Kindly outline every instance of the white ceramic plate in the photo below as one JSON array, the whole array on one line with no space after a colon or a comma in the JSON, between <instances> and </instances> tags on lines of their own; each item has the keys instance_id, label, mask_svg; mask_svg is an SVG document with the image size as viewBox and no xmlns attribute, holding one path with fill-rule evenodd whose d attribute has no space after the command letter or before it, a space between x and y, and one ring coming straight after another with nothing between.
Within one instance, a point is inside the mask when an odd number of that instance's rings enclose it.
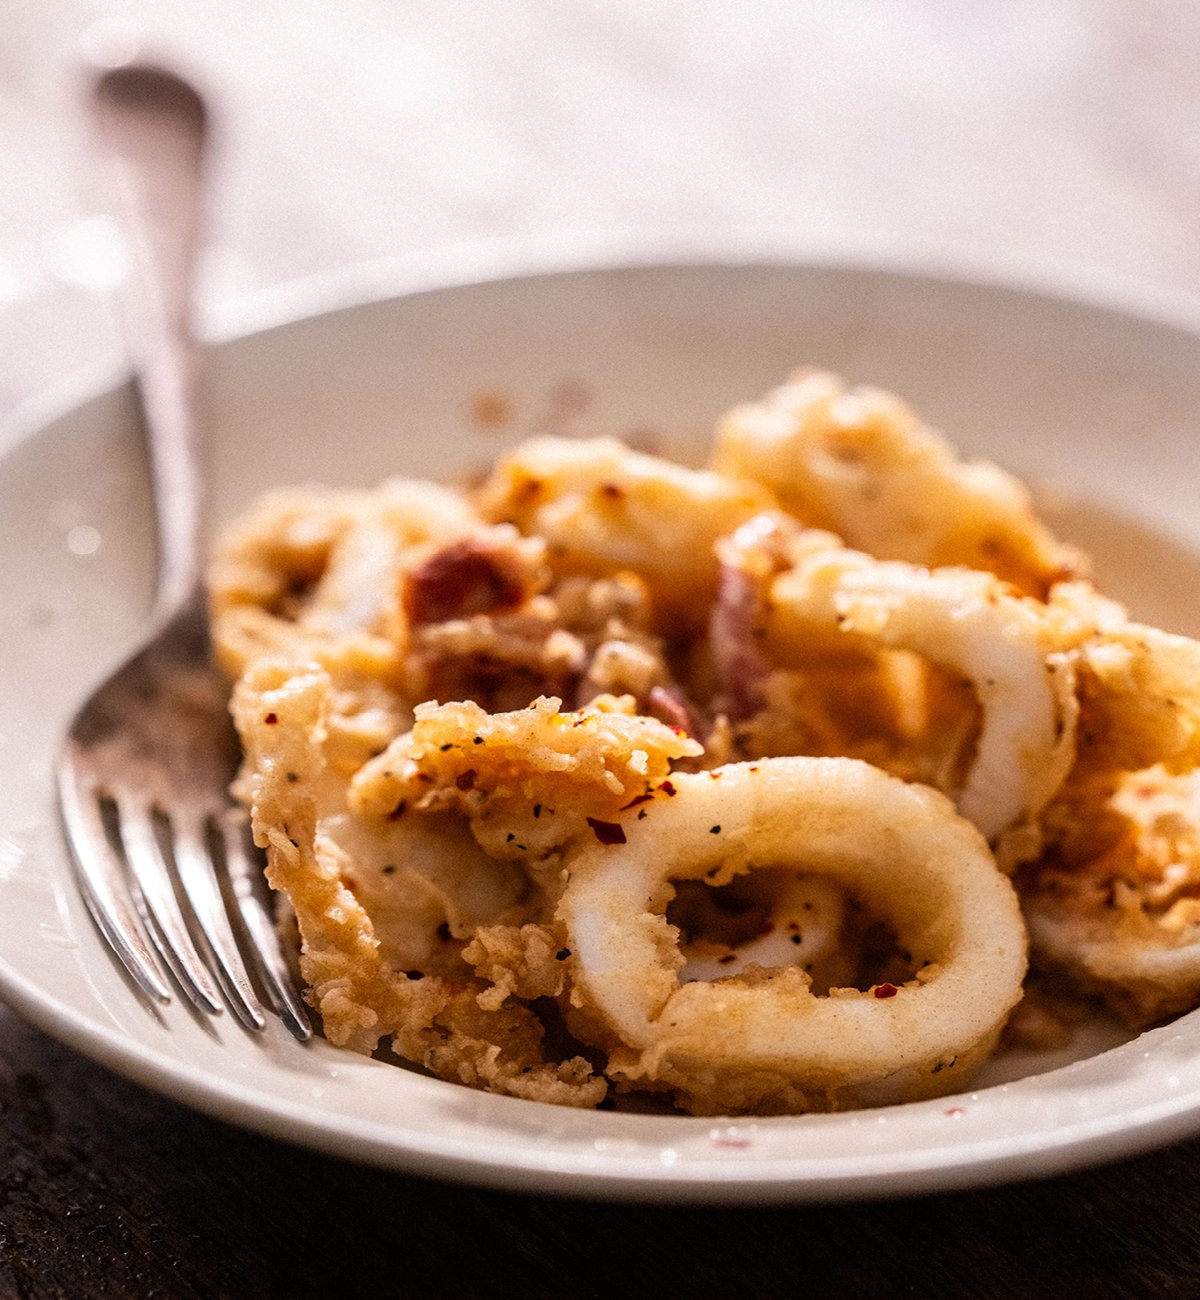
<instances>
[{"instance_id":1,"label":"white ceramic plate","mask_svg":"<svg viewBox=\"0 0 1200 1300\"><path fill-rule=\"evenodd\" d=\"M758 394L800 363L816 363L902 392L970 454L989 455L1040 485L1060 529L1095 551L1101 580L1143 617L1199 634L1200 516L1193 499L1200 482L1200 332L1184 323L1025 291L880 270L776 265L694 265L533 275L376 298L236 338L213 349L218 513L226 517L267 486L300 480L371 484L389 474L452 476L487 462L502 445L536 429L635 435L695 461L714 419L729 403ZM137 639L152 585L150 508L130 392L120 387L78 405L18 441L0 466L0 992L42 1028L133 1079L222 1118L341 1155L426 1174L561 1194L722 1201L835 1199L923 1191L1052 1173L1200 1131L1200 1013L1133 1040L1097 1020L1063 1054L1001 1058L969 1095L880 1111L736 1122L622 1113L584 1113L482 1094L316 1044L296 1046L278 1026L254 1039L225 1018L203 1024L177 1002L160 1013L139 1002L108 956L75 895L51 799L51 758L71 707ZM512 417L498 429L480 420L479 398Z\"/></svg>"}]
</instances>

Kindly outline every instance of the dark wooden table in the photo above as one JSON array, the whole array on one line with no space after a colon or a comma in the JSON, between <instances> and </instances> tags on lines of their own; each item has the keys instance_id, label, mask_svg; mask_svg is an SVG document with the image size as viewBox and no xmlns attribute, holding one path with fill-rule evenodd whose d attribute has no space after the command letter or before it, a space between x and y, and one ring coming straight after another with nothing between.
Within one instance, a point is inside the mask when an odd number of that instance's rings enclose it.
<instances>
[{"instance_id":1,"label":"dark wooden table","mask_svg":"<svg viewBox=\"0 0 1200 1300\"><path fill-rule=\"evenodd\" d=\"M0 1012L0 1295L32 1300L53 1297L347 1297L371 1295L474 1297L790 1297L854 1296L1091 1297L1197 1296L1200 1287L1200 1141L1070 1177L997 1189L870 1204L730 1209L640 1206L526 1197L402 1177L292 1148L209 1120L131 1084L60 1046L8 1012Z\"/></svg>"}]
</instances>

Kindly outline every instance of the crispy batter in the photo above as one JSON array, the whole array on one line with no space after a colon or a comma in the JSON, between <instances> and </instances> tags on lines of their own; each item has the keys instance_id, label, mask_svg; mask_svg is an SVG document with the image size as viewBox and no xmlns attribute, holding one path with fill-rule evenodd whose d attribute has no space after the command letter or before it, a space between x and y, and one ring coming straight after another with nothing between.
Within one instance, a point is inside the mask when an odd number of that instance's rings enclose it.
<instances>
[{"instance_id":1,"label":"crispy batter","mask_svg":"<svg viewBox=\"0 0 1200 1300\"><path fill-rule=\"evenodd\" d=\"M994 842L1010 829L1031 823L1063 781L1073 757L1076 708L1073 661L1062 649L1055 625L1038 602L1023 597L989 574L960 567L929 568L898 561L879 561L861 552L823 543L818 539L772 582L764 640L784 662L803 657L806 645L831 631L857 643L913 651L969 681L980 705L981 723L962 787L954 792L961 811Z\"/></svg>"},{"instance_id":2,"label":"crispy batter","mask_svg":"<svg viewBox=\"0 0 1200 1300\"><path fill-rule=\"evenodd\" d=\"M396 661L394 638L399 612L401 556L417 543L460 537L479 525L462 494L428 484L393 479L374 492L312 488L285 489L267 495L219 539L209 566L208 583L210 613L216 657L235 680L254 659L273 652L350 662L371 674L385 674Z\"/></svg>"},{"instance_id":3,"label":"crispy batter","mask_svg":"<svg viewBox=\"0 0 1200 1300\"><path fill-rule=\"evenodd\" d=\"M600 697L583 711L563 713L558 700L542 697L521 711L490 715L473 703L418 706L414 728L356 774L349 791L350 806L363 813L385 813L401 804L423 810L456 809L465 814L479 843L494 858L536 863L578 839L604 834L595 828L613 821L622 807L662 782L673 760L700 754L701 745L657 720L629 713L629 701Z\"/></svg>"},{"instance_id":4,"label":"crispy batter","mask_svg":"<svg viewBox=\"0 0 1200 1300\"><path fill-rule=\"evenodd\" d=\"M1200 644L1135 624L1099 631L1080 653L1080 746L1073 770L1044 817L1047 853L1023 874L1022 891L1033 938L1044 960L1068 972L1082 988L1100 993L1119 1014L1136 1025L1156 1023L1200 1002L1200 668Z\"/></svg>"},{"instance_id":5,"label":"crispy batter","mask_svg":"<svg viewBox=\"0 0 1200 1300\"><path fill-rule=\"evenodd\" d=\"M550 437L531 440L504 457L479 492L478 503L485 518L514 521L523 533L544 536L557 572L611 573L629 570L644 579L653 595L659 627L695 626L705 614L716 583L715 541L750 517L775 504L769 491L755 482L693 469L630 450L612 438L578 441Z\"/></svg>"},{"instance_id":6,"label":"crispy batter","mask_svg":"<svg viewBox=\"0 0 1200 1300\"><path fill-rule=\"evenodd\" d=\"M477 977L462 956L462 937L479 929L482 922L505 923L522 918L523 881L507 864L491 860L464 835L434 821L399 846L386 841L398 828L385 818L355 821L345 806L345 786L323 759L329 676L316 666L298 672L267 661L252 668L234 692L234 713L248 758L240 790L251 807L256 840L267 849L269 883L287 896L295 912L301 939L300 969L329 1040L367 1054L389 1037L395 1052L443 1077L513 1095L572 1105L595 1106L607 1089L581 1056L547 1061L542 1049L543 1025L526 1003L496 995L495 985ZM409 852L405 873L388 871L400 846ZM374 890L364 883L374 874Z\"/></svg>"}]
</instances>

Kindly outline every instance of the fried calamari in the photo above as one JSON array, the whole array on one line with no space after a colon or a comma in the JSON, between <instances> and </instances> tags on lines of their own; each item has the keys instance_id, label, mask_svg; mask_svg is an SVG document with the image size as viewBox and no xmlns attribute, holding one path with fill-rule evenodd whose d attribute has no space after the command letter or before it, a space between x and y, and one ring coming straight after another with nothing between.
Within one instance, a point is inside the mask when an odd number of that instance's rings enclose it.
<instances>
[{"instance_id":1,"label":"fried calamari","mask_svg":"<svg viewBox=\"0 0 1200 1300\"><path fill-rule=\"evenodd\" d=\"M300 970L329 1041L369 1054L386 1048L446 1079L526 1099L593 1107L612 1091L656 1093L695 1113L779 1113L905 1101L957 1089L992 1050L1021 992L1027 952L1140 1025L1200 1004L1200 644L1137 625L1086 581L1084 559L1037 520L1024 487L994 465L964 462L896 398L811 371L722 421L710 469L691 469L603 440L534 439L507 454L475 492L395 480L374 491L295 489L266 496L220 541L209 574L214 648L229 677L246 760L235 788L298 927Z\"/></svg>"}]
</instances>

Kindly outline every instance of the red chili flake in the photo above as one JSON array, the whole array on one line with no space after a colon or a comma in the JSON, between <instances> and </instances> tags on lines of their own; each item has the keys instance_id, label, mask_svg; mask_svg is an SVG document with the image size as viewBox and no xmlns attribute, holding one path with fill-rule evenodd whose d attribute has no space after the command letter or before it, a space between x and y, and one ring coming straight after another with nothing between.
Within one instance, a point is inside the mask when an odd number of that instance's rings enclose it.
<instances>
[{"instance_id":1,"label":"red chili flake","mask_svg":"<svg viewBox=\"0 0 1200 1300\"><path fill-rule=\"evenodd\" d=\"M874 997L884 999L894 997L898 992L898 988L894 985L890 983L882 983L874 987Z\"/></svg>"},{"instance_id":2,"label":"red chili flake","mask_svg":"<svg viewBox=\"0 0 1200 1300\"><path fill-rule=\"evenodd\" d=\"M476 778L476 773L474 769L467 769L456 777L455 783L457 788L462 791L470 791L474 786Z\"/></svg>"},{"instance_id":3,"label":"red chili flake","mask_svg":"<svg viewBox=\"0 0 1200 1300\"><path fill-rule=\"evenodd\" d=\"M664 780L657 788L669 796L673 797L677 794L677 790L669 780Z\"/></svg>"},{"instance_id":4,"label":"red chili flake","mask_svg":"<svg viewBox=\"0 0 1200 1300\"><path fill-rule=\"evenodd\" d=\"M402 799L396 805L387 815L387 819L391 821L398 820L405 812L407 808L407 801Z\"/></svg>"},{"instance_id":5,"label":"red chili flake","mask_svg":"<svg viewBox=\"0 0 1200 1300\"><path fill-rule=\"evenodd\" d=\"M627 803L621 807L620 811L626 811L653 799L653 794L649 793L644 793L636 796Z\"/></svg>"},{"instance_id":6,"label":"red chili flake","mask_svg":"<svg viewBox=\"0 0 1200 1300\"><path fill-rule=\"evenodd\" d=\"M716 1137L712 1139L712 1145L717 1148L734 1149L749 1149L752 1144L749 1139L745 1139L729 1137Z\"/></svg>"},{"instance_id":7,"label":"red chili flake","mask_svg":"<svg viewBox=\"0 0 1200 1300\"><path fill-rule=\"evenodd\" d=\"M274 725L278 723L278 715L274 712L268 712L264 717L263 722L268 725Z\"/></svg>"},{"instance_id":8,"label":"red chili flake","mask_svg":"<svg viewBox=\"0 0 1200 1300\"><path fill-rule=\"evenodd\" d=\"M954 1107L946 1110L944 1113L947 1117L958 1118L964 1116L965 1112L962 1108Z\"/></svg>"},{"instance_id":9,"label":"red chili flake","mask_svg":"<svg viewBox=\"0 0 1200 1300\"><path fill-rule=\"evenodd\" d=\"M622 844L626 842L626 835L623 828L619 824L588 817L586 820L599 842L606 845Z\"/></svg>"},{"instance_id":10,"label":"red chili flake","mask_svg":"<svg viewBox=\"0 0 1200 1300\"><path fill-rule=\"evenodd\" d=\"M715 780L721 779L723 773L718 770L710 770L708 773L710 779Z\"/></svg>"}]
</instances>

